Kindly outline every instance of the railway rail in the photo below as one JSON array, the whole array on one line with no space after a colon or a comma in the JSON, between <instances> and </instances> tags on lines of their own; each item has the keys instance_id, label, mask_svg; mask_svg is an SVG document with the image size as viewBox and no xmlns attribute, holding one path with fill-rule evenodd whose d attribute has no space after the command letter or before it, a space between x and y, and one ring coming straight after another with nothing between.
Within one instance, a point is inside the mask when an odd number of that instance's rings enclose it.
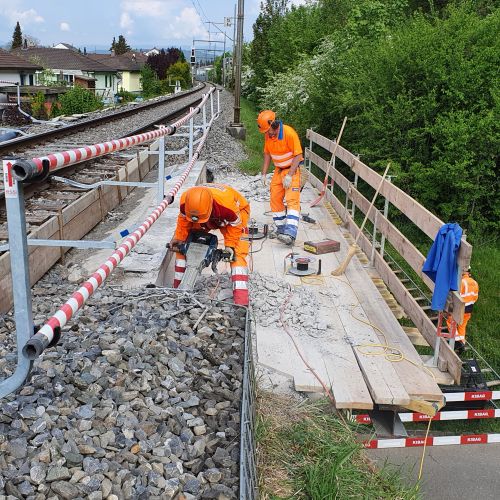
<instances>
[{"instance_id":1,"label":"railway rail","mask_svg":"<svg viewBox=\"0 0 500 500\"><path fill-rule=\"evenodd\" d=\"M87 120L66 127L16 139L0 145L0 154L7 152L14 152L28 158L39 156L57 151L108 140L117 129L120 138L141 133L161 123L171 122L199 103L206 84L202 84L192 90L134 108ZM45 183L26 187L28 233L34 231L53 217L57 217L66 207L83 196L86 192L48 179ZM82 160L79 164L63 167L65 176L79 182L88 184L106 180L115 180L118 171L135 155L139 155L143 148L137 147L125 154L117 152L96 159ZM4 202L3 182L0 181L0 245L5 244L7 237L6 212ZM131 125L131 113L135 113L133 122Z\"/></svg>"},{"instance_id":2,"label":"railway rail","mask_svg":"<svg viewBox=\"0 0 500 500\"><path fill-rule=\"evenodd\" d=\"M14 152L25 151L28 146L43 143L50 141L52 146L58 144L53 141L79 132L91 130L95 127L111 122L128 118L132 116L136 116L145 111L161 111L160 107L164 106L183 99L183 98L197 94L207 86L203 83L193 89L159 99L146 102L145 103L127 107L127 109L110 112L99 116L81 120L75 123L69 124L63 127L13 139L0 144L0 156L5 156ZM83 143L85 136L78 136L78 141ZM90 138L86 142L97 142ZM128 135L132 135L132 133L124 133L123 136Z\"/></svg>"}]
</instances>

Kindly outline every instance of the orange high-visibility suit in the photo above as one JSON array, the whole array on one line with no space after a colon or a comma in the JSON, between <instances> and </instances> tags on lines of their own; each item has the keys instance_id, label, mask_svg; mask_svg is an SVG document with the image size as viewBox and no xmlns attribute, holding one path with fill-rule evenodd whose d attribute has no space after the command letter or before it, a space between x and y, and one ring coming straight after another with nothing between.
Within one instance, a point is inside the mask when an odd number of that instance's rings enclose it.
<instances>
[{"instance_id":1,"label":"orange high-visibility suit","mask_svg":"<svg viewBox=\"0 0 500 500\"><path fill-rule=\"evenodd\" d=\"M232 247L235 252L235 259L231 264L231 278L233 286L233 295L234 303L240 305L248 305L249 301L248 286L248 270L246 258L249 250L249 242L246 238L248 233L247 225L250 214L250 206L247 200L237 191L229 186L220 184L204 184L210 191L213 199L211 212L208 221L201 223L190 222L185 215L185 203L187 191L182 194L180 200L180 207L174 239L182 241L186 240L191 229L208 231L218 229L223 233L225 247ZM185 256L176 252L174 288L178 287L185 271L186 263Z\"/></svg>"},{"instance_id":2,"label":"orange high-visibility suit","mask_svg":"<svg viewBox=\"0 0 500 500\"><path fill-rule=\"evenodd\" d=\"M299 156L302 162L302 149L299 138L295 130L291 127L280 122L278 134L274 137L265 134L264 154L269 154L275 167L274 173L270 185L270 204L273 215L273 219L278 231L295 239L297 235L298 225L300 217L300 168L298 168L292 177L291 186L287 189L284 188L283 183L284 178L289 172L294 157ZM286 210L285 212L284 198L286 201Z\"/></svg>"},{"instance_id":3,"label":"orange high-visibility suit","mask_svg":"<svg viewBox=\"0 0 500 500\"><path fill-rule=\"evenodd\" d=\"M470 275L470 273L464 273L462 277L461 284L460 294L465 303L465 310L463 322L457 326L457 334L454 340L463 342L465 341L466 331L466 326L471 316L474 303L478 300L479 290L478 284ZM450 333L453 326L451 317L449 316L447 319L448 330Z\"/></svg>"}]
</instances>

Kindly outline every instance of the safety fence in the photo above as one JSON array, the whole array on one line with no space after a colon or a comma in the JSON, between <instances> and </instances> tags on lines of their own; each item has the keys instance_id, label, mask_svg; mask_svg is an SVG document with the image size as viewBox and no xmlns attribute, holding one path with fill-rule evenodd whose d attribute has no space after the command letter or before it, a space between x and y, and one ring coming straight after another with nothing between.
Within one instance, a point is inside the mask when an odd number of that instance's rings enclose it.
<instances>
[{"instance_id":1,"label":"safety fence","mask_svg":"<svg viewBox=\"0 0 500 500\"><path fill-rule=\"evenodd\" d=\"M247 310L244 345L242 394L240 418L240 500L256 500L258 497L258 490L256 466L256 451L255 434L256 416L255 411L256 385L251 330L251 325L248 311Z\"/></svg>"},{"instance_id":2,"label":"safety fence","mask_svg":"<svg viewBox=\"0 0 500 500\"><path fill-rule=\"evenodd\" d=\"M30 370L33 360L41 354L46 347L57 341L61 329L130 252L170 204L189 174L199 156L211 126L219 114L219 109L210 115L210 120L207 124L205 106L209 97L212 111L213 109L213 87L202 99L199 104L171 125L161 127L155 131L31 159L12 159L3 161L4 191L6 203L14 305L14 316L16 327L18 362L14 374L0 382L0 397L10 394L23 384ZM82 248L81 242L61 241L34 241L27 238L24 197L24 182L28 180L32 182L43 179L51 172L63 167L75 164L85 159L97 158L109 153L158 139L162 141L165 136L172 134L189 121L189 160L184 171L168 194L164 198L163 193L164 173L160 167L164 166L164 149L159 149L159 192L161 199L157 207L136 230L132 232L98 269L33 336L33 326L28 257L27 247L30 242L39 246L50 245L74 246ZM194 116L203 110L203 133L194 152L193 129ZM124 182L120 185L139 185L140 183ZM84 248L92 247L86 241ZM153 187L145 182L143 187Z\"/></svg>"},{"instance_id":3,"label":"safety fence","mask_svg":"<svg viewBox=\"0 0 500 500\"><path fill-rule=\"evenodd\" d=\"M456 382L460 381L462 363L451 346L444 342L439 344L441 338L436 336L436 326L416 298L404 285L392 268L384 258L384 247L387 241L427 286L433 291L434 283L421 271L425 258L412 242L389 219L389 207L393 206L433 241L439 229L444 223L437 217L406 193L389 181L383 182L380 192L380 198L385 198L384 209L380 211L374 207L370 210L370 202L361 191L361 181L363 190L376 188L382 180L382 176L362 162L360 158L335 142L311 130L307 130L309 145L305 154L311 174L309 180L313 186L322 189L323 183L315 174L325 177L327 170L331 173L327 181L326 199L334 208L353 236L357 236L359 228L355 221L355 211L359 210L365 215L368 210L368 218L372 225L372 234L368 236L362 233L359 238L358 243L394 296L429 344L435 347L436 361L439 368L450 373ZM463 237L458 256L458 265L460 270L469 265L473 247ZM457 292L451 295L453 316L460 324L464 309L464 304ZM322 156L333 156L329 161ZM329 168L329 162L333 168Z\"/></svg>"}]
</instances>

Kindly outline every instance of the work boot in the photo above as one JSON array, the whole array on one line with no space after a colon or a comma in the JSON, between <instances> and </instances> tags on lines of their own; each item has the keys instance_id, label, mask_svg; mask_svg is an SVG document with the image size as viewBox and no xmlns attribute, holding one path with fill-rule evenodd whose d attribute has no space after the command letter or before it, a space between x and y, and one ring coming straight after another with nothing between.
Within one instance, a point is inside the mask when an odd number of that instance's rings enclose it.
<instances>
[{"instance_id":1,"label":"work boot","mask_svg":"<svg viewBox=\"0 0 500 500\"><path fill-rule=\"evenodd\" d=\"M460 341L456 341L454 347L455 352L459 355L463 354L465 351L465 346L464 342Z\"/></svg>"},{"instance_id":2,"label":"work boot","mask_svg":"<svg viewBox=\"0 0 500 500\"><path fill-rule=\"evenodd\" d=\"M278 234L277 236L278 240L285 244L285 245L292 246L295 240L292 236L285 234Z\"/></svg>"},{"instance_id":3,"label":"work boot","mask_svg":"<svg viewBox=\"0 0 500 500\"><path fill-rule=\"evenodd\" d=\"M273 239L274 239L280 236L277 235L283 234L283 229L281 226L277 226L276 229L272 230L268 232L268 238Z\"/></svg>"}]
</instances>

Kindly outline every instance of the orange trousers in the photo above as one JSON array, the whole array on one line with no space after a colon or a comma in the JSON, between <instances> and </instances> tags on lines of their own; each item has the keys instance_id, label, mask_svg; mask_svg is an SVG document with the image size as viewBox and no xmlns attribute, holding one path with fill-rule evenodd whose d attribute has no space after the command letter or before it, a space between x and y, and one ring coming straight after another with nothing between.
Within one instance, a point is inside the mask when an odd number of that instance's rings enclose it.
<instances>
[{"instance_id":1,"label":"orange trousers","mask_svg":"<svg viewBox=\"0 0 500 500\"><path fill-rule=\"evenodd\" d=\"M455 338L456 341L460 341L464 342L465 341L466 331L466 326L468 322L471 317L471 313L464 313L464 318L462 323L461 324L457 324L457 332ZM448 330L450 333L452 326L451 315L447 317L447 324Z\"/></svg>"},{"instance_id":2,"label":"orange trousers","mask_svg":"<svg viewBox=\"0 0 500 500\"><path fill-rule=\"evenodd\" d=\"M273 219L278 231L288 235L295 239L297 235L298 225L300 217L300 169L298 168L292 178L292 184L286 191L283 185L283 179L289 172L289 168L285 169L275 168L273 176L270 185L270 204L273 215ZM286 200L286 211L284 202Z\"/></svg>"}]
</instances>

